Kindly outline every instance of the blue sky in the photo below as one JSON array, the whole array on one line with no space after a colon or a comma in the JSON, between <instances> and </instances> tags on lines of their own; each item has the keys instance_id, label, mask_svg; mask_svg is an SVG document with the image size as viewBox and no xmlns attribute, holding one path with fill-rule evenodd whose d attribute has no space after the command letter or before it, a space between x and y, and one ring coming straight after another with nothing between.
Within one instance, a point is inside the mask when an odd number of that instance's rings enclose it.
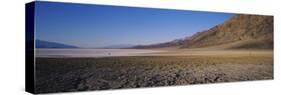
<instances>
[{"instance_id":1,"label":"blue sky","mask_svg":"<svg viewBox=\"0 0 281 95\"><path fill-rule=\"evenodd\" d=\"M138 8L114 6L89 5L85 4L56 3L51 2L37 2L35 11L36 29L36 39L67 44L82 47L100 47L114 45L124 44L143 45L156 43L170 41L176 39L183 38L187 36L191 36L192 34L206 30L216 25L221 23L230 18L236 14L222 13L204 12L176 10L159 9L145 8Z\"/></svg>"}]
</instances>

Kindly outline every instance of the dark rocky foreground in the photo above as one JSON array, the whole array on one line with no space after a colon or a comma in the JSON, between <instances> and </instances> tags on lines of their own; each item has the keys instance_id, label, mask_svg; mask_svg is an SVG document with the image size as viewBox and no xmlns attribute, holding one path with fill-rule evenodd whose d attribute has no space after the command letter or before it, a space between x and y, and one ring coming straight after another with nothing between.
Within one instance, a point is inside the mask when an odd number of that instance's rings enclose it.
<instances>
[{"instance_id":1,"label":"dark rocky foreground","mask_svg":"<svg viewBox=\"0 0 281 95\"><path fill-rule=\"evenodd\" d=\"M208 83L229 82L239 81L256 80L273 79L273 60L272 56L245 56L241 57L205 56L182 56L142 57L119 57L97 58L36 58L36 93L43 93L62 92L75 91L98 90L128 88L150 87L161 86L179 85L200 84Z\"/></svg>"}]
</instances>

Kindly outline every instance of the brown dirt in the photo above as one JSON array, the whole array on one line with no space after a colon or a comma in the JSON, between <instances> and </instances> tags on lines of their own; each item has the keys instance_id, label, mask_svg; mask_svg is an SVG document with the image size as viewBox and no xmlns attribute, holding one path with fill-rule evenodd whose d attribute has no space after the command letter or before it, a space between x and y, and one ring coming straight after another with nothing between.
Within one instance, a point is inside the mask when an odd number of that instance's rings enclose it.
<instances>
[{"instance_id":1,"label":"brown dirt","mask_svg":"<svg viewBox=\"0 0 281 95\"><path fill-rule=\"evenodd\" d=\"M269 55L255 55L233 56L195 55L173 56L146 56L124 57L89 58L36 58L36 92L39 93L63 92L74 91L99 90L111 89L128 88L150 87L161 86L181 85L198 84L211 83L230 82L239 81L258 80L273 79L273 54Z\"/></svg>"}]
</instances>

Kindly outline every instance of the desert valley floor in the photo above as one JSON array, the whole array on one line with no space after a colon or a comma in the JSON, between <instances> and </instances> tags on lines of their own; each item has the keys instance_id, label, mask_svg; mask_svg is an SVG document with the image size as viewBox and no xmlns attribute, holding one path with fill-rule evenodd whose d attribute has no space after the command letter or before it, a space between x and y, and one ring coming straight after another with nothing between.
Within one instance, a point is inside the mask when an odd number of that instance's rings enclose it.
<instances>
[{"instance_id":1,"label":"desert valley floor","mask_svg":"<svg viewBox=\"0 0 281 95\"><path fill-rule=\"evenodd\" d=\"M197 84L212 83L229 82L253 80L262 80L273 79L273 50L197 50L184 49L182 50L168 50L168 52L164 52L152 53L135 56L104 57L98 58L81 57L77 58L74 57L70 58L36 58L36 92L41 93L59 92L76 91L97 90L127 88L152 87L159 86L182 85Z\"/></svg>"}]
</instances>

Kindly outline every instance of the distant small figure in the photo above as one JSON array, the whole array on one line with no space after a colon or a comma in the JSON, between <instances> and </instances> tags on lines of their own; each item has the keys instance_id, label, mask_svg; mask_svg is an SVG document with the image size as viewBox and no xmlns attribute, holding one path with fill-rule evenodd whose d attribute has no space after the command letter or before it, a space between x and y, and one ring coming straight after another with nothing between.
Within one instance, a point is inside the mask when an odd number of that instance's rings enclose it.
<instances>
[{"instance_id":1,"label":"distant small figure","mask_svg":"<svg viewBox=\"0 0 281 95\"><path fill-rule=\"evenodd\" d=\"M108 53L108 55L111 55L111 53Z\"/></svg>"}]
</instances>

